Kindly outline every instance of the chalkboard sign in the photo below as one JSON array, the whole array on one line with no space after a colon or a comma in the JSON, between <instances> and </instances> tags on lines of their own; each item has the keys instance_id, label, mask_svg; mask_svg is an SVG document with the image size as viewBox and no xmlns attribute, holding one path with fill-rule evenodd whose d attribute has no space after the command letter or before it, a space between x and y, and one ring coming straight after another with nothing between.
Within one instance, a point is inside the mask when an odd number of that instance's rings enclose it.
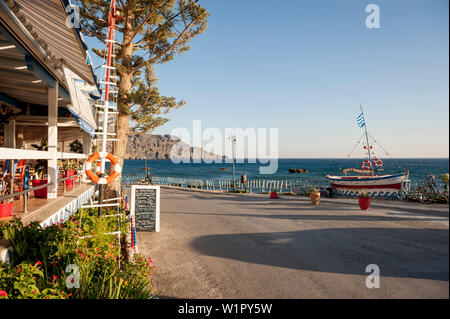
<instances>
[{"instance_id":1,"label":"chalkboard sign","mask_svg":"<svg viewBox=\"0 0 450 319\"><path fill-rule=\"evenodd\" d=\"M131 208L131 214L135 219L136 231L142 231L159 232L160 199L160 186L140 185L132 185Z\"/></svg>"}]
</instances>

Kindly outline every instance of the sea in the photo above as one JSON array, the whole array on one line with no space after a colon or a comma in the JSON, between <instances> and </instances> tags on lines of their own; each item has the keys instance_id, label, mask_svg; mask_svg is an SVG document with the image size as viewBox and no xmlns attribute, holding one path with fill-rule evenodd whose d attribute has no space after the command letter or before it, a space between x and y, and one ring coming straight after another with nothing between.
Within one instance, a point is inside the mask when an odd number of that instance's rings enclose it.
<instances>
[{"instance_id":1,"label":"sea","mask_svg":"<svg viewBox=\"0 0 450 319\"><path fill-rule=\"evenodd\" d=\"M263 163L245 160L236 160L235 167L235 175L237 180L242 175L247 175L247 179L286 180L301 180L312 184L323 185L327 185L326 175L342 175L341 169L350 168L360 168L362 159L301 159L303 158L293 159L278 159L278 168L274 174L260 174L260 167L268 166L268 163ZM233 179L232 163L207 163L203 162L199 163L175 163L170 160L125 160L122 176L125 180L128 177L144 176L146 164L152 177L168 177L211 180L229 180ZM383 159L384 171L377 174L390 174L401 173L408 170L411 182L422 182L429 174L436 175L445 174L449 172L449 158L432 158L434 159L418 158L411 159L405 158L397 159ZM290 168L296 168L306 169L308 173L289 173Z\"/></svg>"}]
</instances>

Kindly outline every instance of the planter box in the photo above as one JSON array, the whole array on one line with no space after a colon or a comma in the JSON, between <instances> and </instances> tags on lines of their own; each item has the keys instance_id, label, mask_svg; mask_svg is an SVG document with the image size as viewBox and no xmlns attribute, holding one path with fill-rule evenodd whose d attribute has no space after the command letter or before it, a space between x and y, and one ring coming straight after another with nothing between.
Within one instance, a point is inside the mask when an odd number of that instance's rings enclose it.
<instances>
[{"instance_id":1,"label":"planter box","mask_svg":"<svg viewBox=\"0 0 450 319\"><path fill-rule=\"evenodd\" d=\"M14 203L15 202L10 202L12 203L0 204L0 218L8 217L11 216L12 210Z\"/></svg>"},{"instance_id":2,"label":"planter box","mask_svg":"<svg viewBox=\"0 0 450 319\"><path fill-rule=\"evenodd\" d=\"M34 194L35 198L47 198L47 187L36 190L35 189ZM32 186L35 187L42 185L47 183L47 180L39 180L36 179L32 180Z\"/></svg>"}]
</instances>

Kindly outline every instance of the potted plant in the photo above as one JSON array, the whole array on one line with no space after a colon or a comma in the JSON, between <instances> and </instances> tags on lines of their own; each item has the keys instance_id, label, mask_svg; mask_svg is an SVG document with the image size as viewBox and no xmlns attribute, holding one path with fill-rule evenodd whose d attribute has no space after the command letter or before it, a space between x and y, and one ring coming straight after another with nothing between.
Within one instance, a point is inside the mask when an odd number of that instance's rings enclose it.
<instances>
[{"instance_id":1,"label":"potted plant","mask_svg":"<svg viewBox=\"0 0 450 319\"><path fill-rule=\"evenodd\" d=\"M359 192L359 205L361 210L368 210L370 207L370 195L366 192L363 191Z\"/></svg>"},{"instance_id":2,"label":"potted plant","mask_svg":"<svg viewBox=\"0 0 450 319\"><path fill-rule=\"evenodd\" d=\"M32 180L32 186L35 187L42 185L47 183L47 179L45 179L45 175L47 174L47 166L45 161L43 160L37 160L35 166L34 166L36 174L36 178ZM47 151L48 149L47 139L43 138L45 139L42 139L40 145L34 144L30 145L34 148L41 151ZM47 187L34 191L34 196L37 198L47 198Z\"/></svg>"},{"instance_id":3,"label":"potted plant","mask_svg":"<svg viewBox=\"0 0 450 319\"><path fill-rule=\"evenodd\" d=\"M316 188L311 188L309 192L309 194L310 200L313 205L318 205L320 201L320 191Z\"/></svg>"},{"instance_id":4,"label":"potted plant","mask_svg":"<svg viewBox=\"0 0 450 319\"><path fill-rule=\"evenodd\" d=\"M11 214L14 202L13 198L9 198L11 199L0 200L0 218L8 217L12 215ZM10 194L11 184L11 176L7 175L3 177L0 177L0 197L3 196Z\"/></svg>"},{"instance_id":5,"label":"potted plant","mask_svg":"<svg viewBox=\"0 0 450 319\"><path fill-rule=\"evenodd\" d=\"M78 165L77 160L66 160L63 165L64 171L64 177L68 177L76 175L75 174L76 169L77 171ZM64 181L67 188L72 188L75 178L73 179L68 179Z\"/></svg>"},{"instance_id":6,"label":"potted plant","mask_svg":"<svg viewBox=\"0 0 450 319\"><path fill-rule=\"evenodd\" d=\"M70 152L75 153L83 154L83 146L81 142L77 139L71 143L69 144L70 150ZM82 164L82 161L77 159L70 160L71 162L71 169L75 170L74 171L74 173L72 176L79 172L78 171L78 170ZM77 177L76 177L70 181L76 182L77 181Z\"/></svg>"}]
</instances>

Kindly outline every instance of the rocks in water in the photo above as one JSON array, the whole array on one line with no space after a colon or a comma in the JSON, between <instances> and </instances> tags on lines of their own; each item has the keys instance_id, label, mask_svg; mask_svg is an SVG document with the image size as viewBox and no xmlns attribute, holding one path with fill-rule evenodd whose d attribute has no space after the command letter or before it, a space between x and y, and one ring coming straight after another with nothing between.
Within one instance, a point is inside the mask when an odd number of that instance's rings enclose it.
<instances>
[{"instance_id":1,"label":"rocks in water","mask_svg":"<svg viewBox=\"0 0 450 319\"><path fill-rule=\"evenodd\" d=\"M289 171L289 173L308 173L308 170L301 168L290 168Z\"/></svg>"}]
</instances>

